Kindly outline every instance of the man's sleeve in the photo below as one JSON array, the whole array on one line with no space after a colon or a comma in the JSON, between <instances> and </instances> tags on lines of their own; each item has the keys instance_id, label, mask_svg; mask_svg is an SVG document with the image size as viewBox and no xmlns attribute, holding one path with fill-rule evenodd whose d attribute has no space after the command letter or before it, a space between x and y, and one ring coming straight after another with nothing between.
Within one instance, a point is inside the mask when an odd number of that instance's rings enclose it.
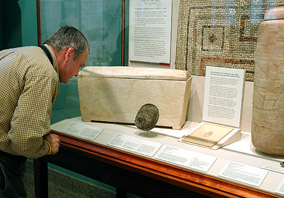
<instances>
[{"instance_id":1,"label":"man's sleeve","mask_svg":"<svg viewBox=\"0 0 284 198\"><path fill-rule=\"evenodd\" d=\"M21 94L11 122L11 128L8 134L9 138L11 141L11 148L19 155L25 156L29 158L37 158L42 156L48 153L49 148L46 142L44 141L43 136L49 133L50 129L50 123L52 107L52 99L54 95L56 84L55 80L49 77L42 75L37 76L33 76L25 80L24 88Z\"/></svg>"}]
</instances>

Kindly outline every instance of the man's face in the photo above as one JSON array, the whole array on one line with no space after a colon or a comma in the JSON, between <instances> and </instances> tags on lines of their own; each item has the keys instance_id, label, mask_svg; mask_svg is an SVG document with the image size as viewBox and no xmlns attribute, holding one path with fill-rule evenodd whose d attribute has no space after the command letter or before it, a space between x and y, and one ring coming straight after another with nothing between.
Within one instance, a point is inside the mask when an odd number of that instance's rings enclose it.
<instances>
[{"instance_id":1,"label":"man's face","mask_svg":"<svg viewBox=\"0 0 284 198\"><path fill-rule=\"evenodd\" d=\"M68 83L70 79L74 76L76 76L77 77L80 67L82 67L84 66L86 62L88 57L89 51L87 50L80 56L75 60L74 59L74 50L67 55L66 54L66 59L68 59L64 62L65 66L60 71L60 82L64 83Z\"/></svg>"}]
</instances>

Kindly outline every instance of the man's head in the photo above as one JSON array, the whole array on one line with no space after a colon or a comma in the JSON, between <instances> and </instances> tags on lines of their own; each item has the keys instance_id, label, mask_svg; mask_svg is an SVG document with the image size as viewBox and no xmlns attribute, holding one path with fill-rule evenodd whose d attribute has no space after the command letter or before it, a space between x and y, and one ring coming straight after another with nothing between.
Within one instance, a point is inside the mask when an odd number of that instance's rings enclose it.
<instances>
[{"instance_id":1,"label":"man's head","mask_svg":"<svg viewBox=\"0 0 284 198\"><path fill-rule=\"evenodd\" d=\"M51 46L55 52L56 57L58 64L60 82L67 83L71 77L78 75L79 68L84 66L89 54L90 48L87 40L83 34L78 30L74 27L64 26L59 29L52 37L44 43Z\"/></svg>"}]
</instances>

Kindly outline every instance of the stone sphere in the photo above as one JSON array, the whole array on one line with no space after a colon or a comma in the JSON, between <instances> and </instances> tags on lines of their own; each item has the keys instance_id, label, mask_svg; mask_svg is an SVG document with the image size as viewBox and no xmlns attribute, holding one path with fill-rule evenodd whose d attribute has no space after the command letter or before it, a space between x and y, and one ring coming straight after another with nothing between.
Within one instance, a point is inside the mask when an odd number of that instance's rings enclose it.
<instances>
[{"instance_id":1,"label":"stone sphere","mask_svg":"<svg viewBox=\"0 0 284 198\"><path fill-rule=\"evenodd\" d=\"M157 107L155 105L151 104L144 104L139 110L137 114L135 119L135 123L136 127L142 130L147 131L152 130L150 129L154 128L158 121L159 117L159 111Z\"/></svg>"}]
</instances>

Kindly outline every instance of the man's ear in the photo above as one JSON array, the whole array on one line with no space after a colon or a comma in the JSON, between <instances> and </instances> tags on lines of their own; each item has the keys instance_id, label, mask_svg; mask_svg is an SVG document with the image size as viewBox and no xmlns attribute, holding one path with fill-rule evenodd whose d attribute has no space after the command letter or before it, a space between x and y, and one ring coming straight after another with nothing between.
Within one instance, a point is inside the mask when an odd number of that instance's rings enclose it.
<instances>
[{"instance_id":1,"label":"man's ear","mask_svg":"<svg viewBox=\"0 0 284 198\"><path fill-rule=\"evenodd\" d=\"M68 62L72 59L74 58L74 49L71 47L67 48L67 49L65 53L65 61Z\"/></svg>"}]
</instances>

